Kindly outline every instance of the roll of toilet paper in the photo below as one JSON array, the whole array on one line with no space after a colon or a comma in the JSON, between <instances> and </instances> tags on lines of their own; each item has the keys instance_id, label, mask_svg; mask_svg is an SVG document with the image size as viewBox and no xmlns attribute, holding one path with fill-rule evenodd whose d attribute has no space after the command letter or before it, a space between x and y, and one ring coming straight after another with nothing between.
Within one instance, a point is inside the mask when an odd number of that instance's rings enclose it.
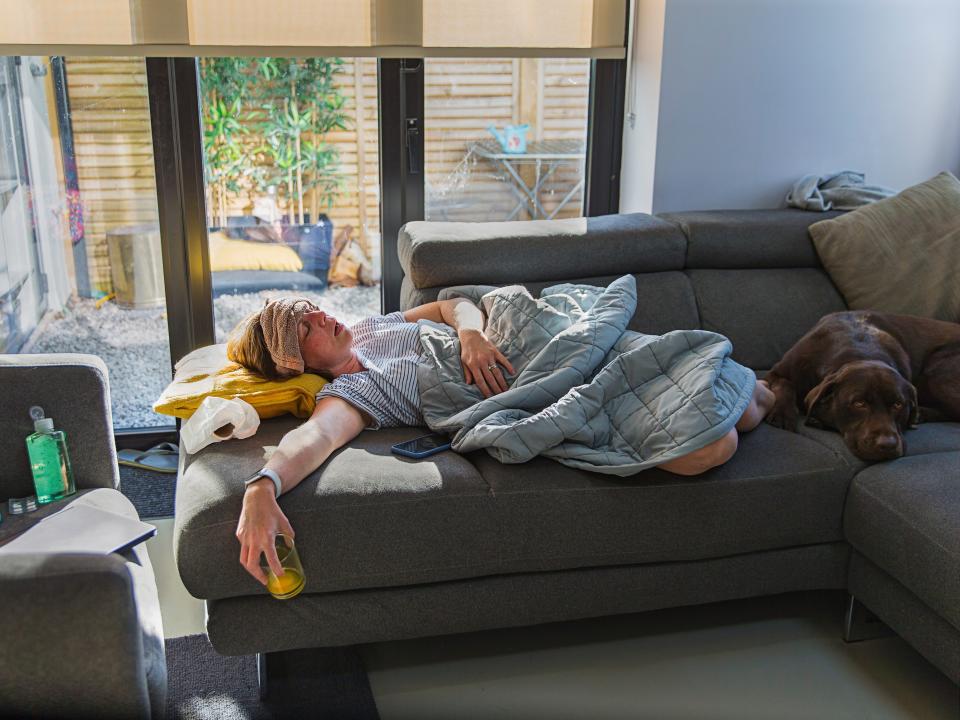
<instances>
[{"instance_id":1,"label":"roll of toilet paper","mask_svg":"<svg viewBox=\"0 0 960 720\"><path fill-rule=\"evenodd\" d=\"M211 396L205 398L193 415L181 426L181 440L184 448L188 453L192 454L213 443L233 438L240 439L254 435L259 427L260 419L252 405L239 398L230 399Z\"/></svg>"}]
</instances>

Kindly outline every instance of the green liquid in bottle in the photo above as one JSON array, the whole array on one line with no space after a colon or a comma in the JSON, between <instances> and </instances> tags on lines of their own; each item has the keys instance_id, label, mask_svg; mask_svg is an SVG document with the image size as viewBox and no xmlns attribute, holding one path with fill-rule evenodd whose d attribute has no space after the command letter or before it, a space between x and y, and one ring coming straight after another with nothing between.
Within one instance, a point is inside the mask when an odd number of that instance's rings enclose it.
<instances>
[{"instance_id":1,"label":"green liquid in bottle","mask_svg":"<svg viewBox=\"0 0 960 720\"><path fill-rule=\"evenodd\" d=\"M75 493L75 485L65 439L64 432L52 429L52 421L47 426L26 438L26 443L35 487L38 504L45 504Z\"/></svg>"}]
</instances>

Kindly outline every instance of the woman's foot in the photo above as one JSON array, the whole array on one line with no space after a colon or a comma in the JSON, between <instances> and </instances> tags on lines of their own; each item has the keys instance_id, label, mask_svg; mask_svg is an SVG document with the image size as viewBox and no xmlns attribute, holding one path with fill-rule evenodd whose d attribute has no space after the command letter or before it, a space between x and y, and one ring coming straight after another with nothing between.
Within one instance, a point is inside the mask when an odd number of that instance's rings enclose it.
<instances>
[{"instance_id":1,"label":"woman's foot","mask_svg":"<svg viewBox=\"0 0 960 720\"><path fill-rule=\"evenodd\" d=\"M748 432L760 424L772 408L776 400L776 396L764 380L757 380L751 401L736 425L736 429L741 432Z\"/></svg>"}]
</instances>

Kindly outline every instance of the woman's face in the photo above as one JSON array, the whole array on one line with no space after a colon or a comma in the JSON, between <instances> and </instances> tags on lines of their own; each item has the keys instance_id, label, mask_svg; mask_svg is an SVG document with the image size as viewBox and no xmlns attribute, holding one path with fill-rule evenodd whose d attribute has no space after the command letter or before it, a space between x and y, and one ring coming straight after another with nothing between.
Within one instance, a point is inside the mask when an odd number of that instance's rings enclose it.
<instances>
[{"instance_id":1,"label":"woman's face","mask_svg":"<svg viewBox=\"0 0 960 720\"><path fill-rule=\"evenodd\" d=\"M325 371L340 365L350 358L353 337L351 331L343 324L322 310L305 312L298 327L299 346L306 370Z\"/></svg>"}]
</instances>

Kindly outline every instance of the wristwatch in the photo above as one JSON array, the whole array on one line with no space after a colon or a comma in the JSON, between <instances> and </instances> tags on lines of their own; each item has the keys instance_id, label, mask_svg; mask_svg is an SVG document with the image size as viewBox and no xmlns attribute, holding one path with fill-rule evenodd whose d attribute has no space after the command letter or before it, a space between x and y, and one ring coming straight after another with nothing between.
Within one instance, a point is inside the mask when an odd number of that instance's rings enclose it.
<instances>
[{"instance_id":1,"label":"wristwatch","mask_svg":"<svg viewBox=\"0 0 960 720\"><path fill-rule=\"evenodd\" d=\"M282 486L280 477L275 471L264 467L259 470L244 483L246 487L264 477L268 478L275 484L275 498L279 498Z\"/></svg>"}]
</instances>

